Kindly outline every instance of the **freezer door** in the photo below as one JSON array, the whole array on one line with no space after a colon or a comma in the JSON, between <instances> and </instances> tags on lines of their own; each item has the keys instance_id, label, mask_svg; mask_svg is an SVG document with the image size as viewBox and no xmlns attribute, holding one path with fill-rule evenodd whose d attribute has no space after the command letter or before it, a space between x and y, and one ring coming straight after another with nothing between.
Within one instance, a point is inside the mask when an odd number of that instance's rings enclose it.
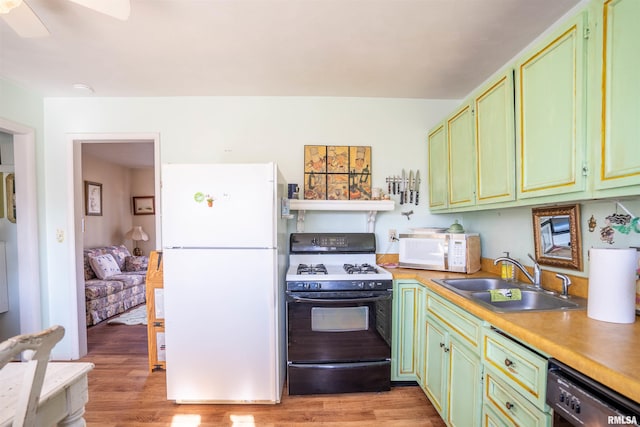
<instances>
[{"instance_id":1,"label":"freezer door","mask_svg":"<svg viewBox=\"0 0 640 427\"><path fill-rule=\"evenodd\" d=\"M247 403L273 403L280 400L284 381L285 358L279 331L284 329L279 300L283 299L276 283L276 250L254 250L170 249L163 252L165 300L165 318L167 397L180 403L200 402Z\"/></svg>"},{"instance_id":2,"label":"freezer door","mask_svg":"<svg viewBox=\"0 0 640 427\"><path fill-rule=\"evenodd\" d=\"M163 247L201 247L274 248L276 239L276 197L275 192L277 175L275 163L259 164L166 164L162 166L162 231Z\"/></svg>"}]
</instances>

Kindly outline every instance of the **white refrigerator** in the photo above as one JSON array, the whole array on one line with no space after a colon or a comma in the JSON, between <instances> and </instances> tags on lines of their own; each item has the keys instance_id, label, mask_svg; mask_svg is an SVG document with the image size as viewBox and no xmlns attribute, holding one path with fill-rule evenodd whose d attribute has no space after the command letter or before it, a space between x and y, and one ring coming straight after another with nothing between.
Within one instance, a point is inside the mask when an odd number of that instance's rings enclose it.
<instances>
[{"instance_id":1,"label":"white refrigerator","mask_svg":"<svg viewBox=\"0 0 640 427\"><path fill-rule=\"evenodd\" d=\"M167 399L179 403L279 403L282 394L286 370L286 353L284 292L286 263L286 221L281 214L281 203L286 197L286 184L274 163L259 164L163 164L161 171L162 234L165 319Z\"/></svg>"}]
</instances>

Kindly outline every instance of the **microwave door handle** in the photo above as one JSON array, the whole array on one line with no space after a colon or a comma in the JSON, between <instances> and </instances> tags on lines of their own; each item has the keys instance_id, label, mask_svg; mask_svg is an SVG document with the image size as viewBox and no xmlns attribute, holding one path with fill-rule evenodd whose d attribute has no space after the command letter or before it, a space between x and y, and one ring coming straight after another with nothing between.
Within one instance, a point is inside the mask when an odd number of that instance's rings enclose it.
<instances>
[{"instance_id":1,"label":"microwave door handle","mask_svg":"<svg viewBox=\"0 0 640 427\"><path fill-rule=\"evenodd\" d=\"M449 262L448 258L449 252L449 235L446 235L444 239L444 243L443 247L444 251L443 256L444 269L445 271L449 271Z\"/></svg>"},{"instance_id":2,"label":"microwave door handle","mask_svg":"<svg viewBox=\"0 0 640 427\"><path fill-rule=\"evenodd\" d=\"M391 294L374 297L354 298L348 298L336 299L330 298L326 299L320 298L310 298L302 297L294 295L290 295L290 298L294 301L300 303L308 302L329 304L342 303L348 303L373 302L377 301L388 300L391 298Z\"/></svg>"}]
</instances>

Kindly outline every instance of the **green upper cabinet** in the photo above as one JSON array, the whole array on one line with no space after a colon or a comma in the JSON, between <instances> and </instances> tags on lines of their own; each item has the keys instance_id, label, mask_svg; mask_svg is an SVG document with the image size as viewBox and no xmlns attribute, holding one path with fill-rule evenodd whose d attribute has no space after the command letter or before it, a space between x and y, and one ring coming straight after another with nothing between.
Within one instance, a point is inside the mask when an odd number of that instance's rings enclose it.
<instances>
[{"instance_id":1,"label":"green upper cabinet","mask_svg":"<svg viewBox=\"0 0 640 427\"><path fill-rule=\"evenodd\" d=\"M473 129L473 116L471 104L466 104L445 121L447 126L446 132L448 147L448 157L449 207L452 208L475 205L475 145Z\"/></svg>"},{"instance_id":2,"label":"green upper cabinet","mask_svg":"<svg viewBox=\"0 0 640 427\"><path fill-rule=\"evenodd\" d=\"M477 172L476 197L478 205L515 200L515 136L513 70L509 69L479 92L474 101L475 111L476 166Z\"/></svg>"},{"instance_id":3,"label":"green upper cabinet","mask_svg":"<svg viewBox=\"0 0 640 427\"><path fill-rule=\"evenodd\" d=\"M432 130L428 137L428 147L429 207L432 210L441 210L447 208L448 193L447 186L448 169L447 162L447 142L444 123L441 123Z\"/></svg>"},{"instance_id":4,"label":"green upper cabinet","mask_svg":"<svg viewBox=\"0 0 640 427\"><path fill-rule=\"evenodd\" d=\"M596 90L601 92L594 96L594 105L600 109L600 132L594 136L596 165L594 186L597 190L640 185L640 81L637 74L640 69L640 56L638 48L640 40L640 0L598 0L598 25L602 28L598 33L598 54L594 56L599 61L597 73L601 74ZM639 194L637 190L628 194Z\"/></svg>"},{"instance_id":5,"label":"green upper cabinet","mask_svg":"<svg viewBox=\"0 0 640 427\"><path fill-rule=\"evenodd\" d=\"M585 114L586 70L586 11L572 18L531 53L516 63L516 120L517 136L516 153L518 168L518 198L528 198L585 191L585 179L582 171L585 166L586 122Z\"/></svg>"}]
</instances>

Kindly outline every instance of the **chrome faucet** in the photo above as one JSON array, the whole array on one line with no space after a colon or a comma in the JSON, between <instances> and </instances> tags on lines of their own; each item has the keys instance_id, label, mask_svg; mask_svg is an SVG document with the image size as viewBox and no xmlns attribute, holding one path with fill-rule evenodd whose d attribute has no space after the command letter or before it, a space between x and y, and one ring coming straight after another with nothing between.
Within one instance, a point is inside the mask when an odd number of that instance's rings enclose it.
<instances>
[{"instance_id":1,"label":"chrome faucet","mask_svg":"<svg viewBox=\"0 0 640 427\"><path fill-rule=\"evenodd\" d=\"M556 277L562 280L562 291L561 296L565 298L568 298L569 294L568 293L568 289L571 284L572 284L570 279L567 275L558 273L557 275L556 273Z\"/></svg>"},{"instance_id":2,"label":"chrome faucet","mask_svg":"<svg viewBox=\"0 0 640 427\"><path fill-rule=\"evenodd\" d=\"M527 254L534 264L533 269L533 277L520 262L510 257L499 257L494 260L494 265L496 265L500 262L508 262L519 269L536 288L541 288L541 270L539 265L535 259L531 254Z\"/></svg>"}]
</instances>

